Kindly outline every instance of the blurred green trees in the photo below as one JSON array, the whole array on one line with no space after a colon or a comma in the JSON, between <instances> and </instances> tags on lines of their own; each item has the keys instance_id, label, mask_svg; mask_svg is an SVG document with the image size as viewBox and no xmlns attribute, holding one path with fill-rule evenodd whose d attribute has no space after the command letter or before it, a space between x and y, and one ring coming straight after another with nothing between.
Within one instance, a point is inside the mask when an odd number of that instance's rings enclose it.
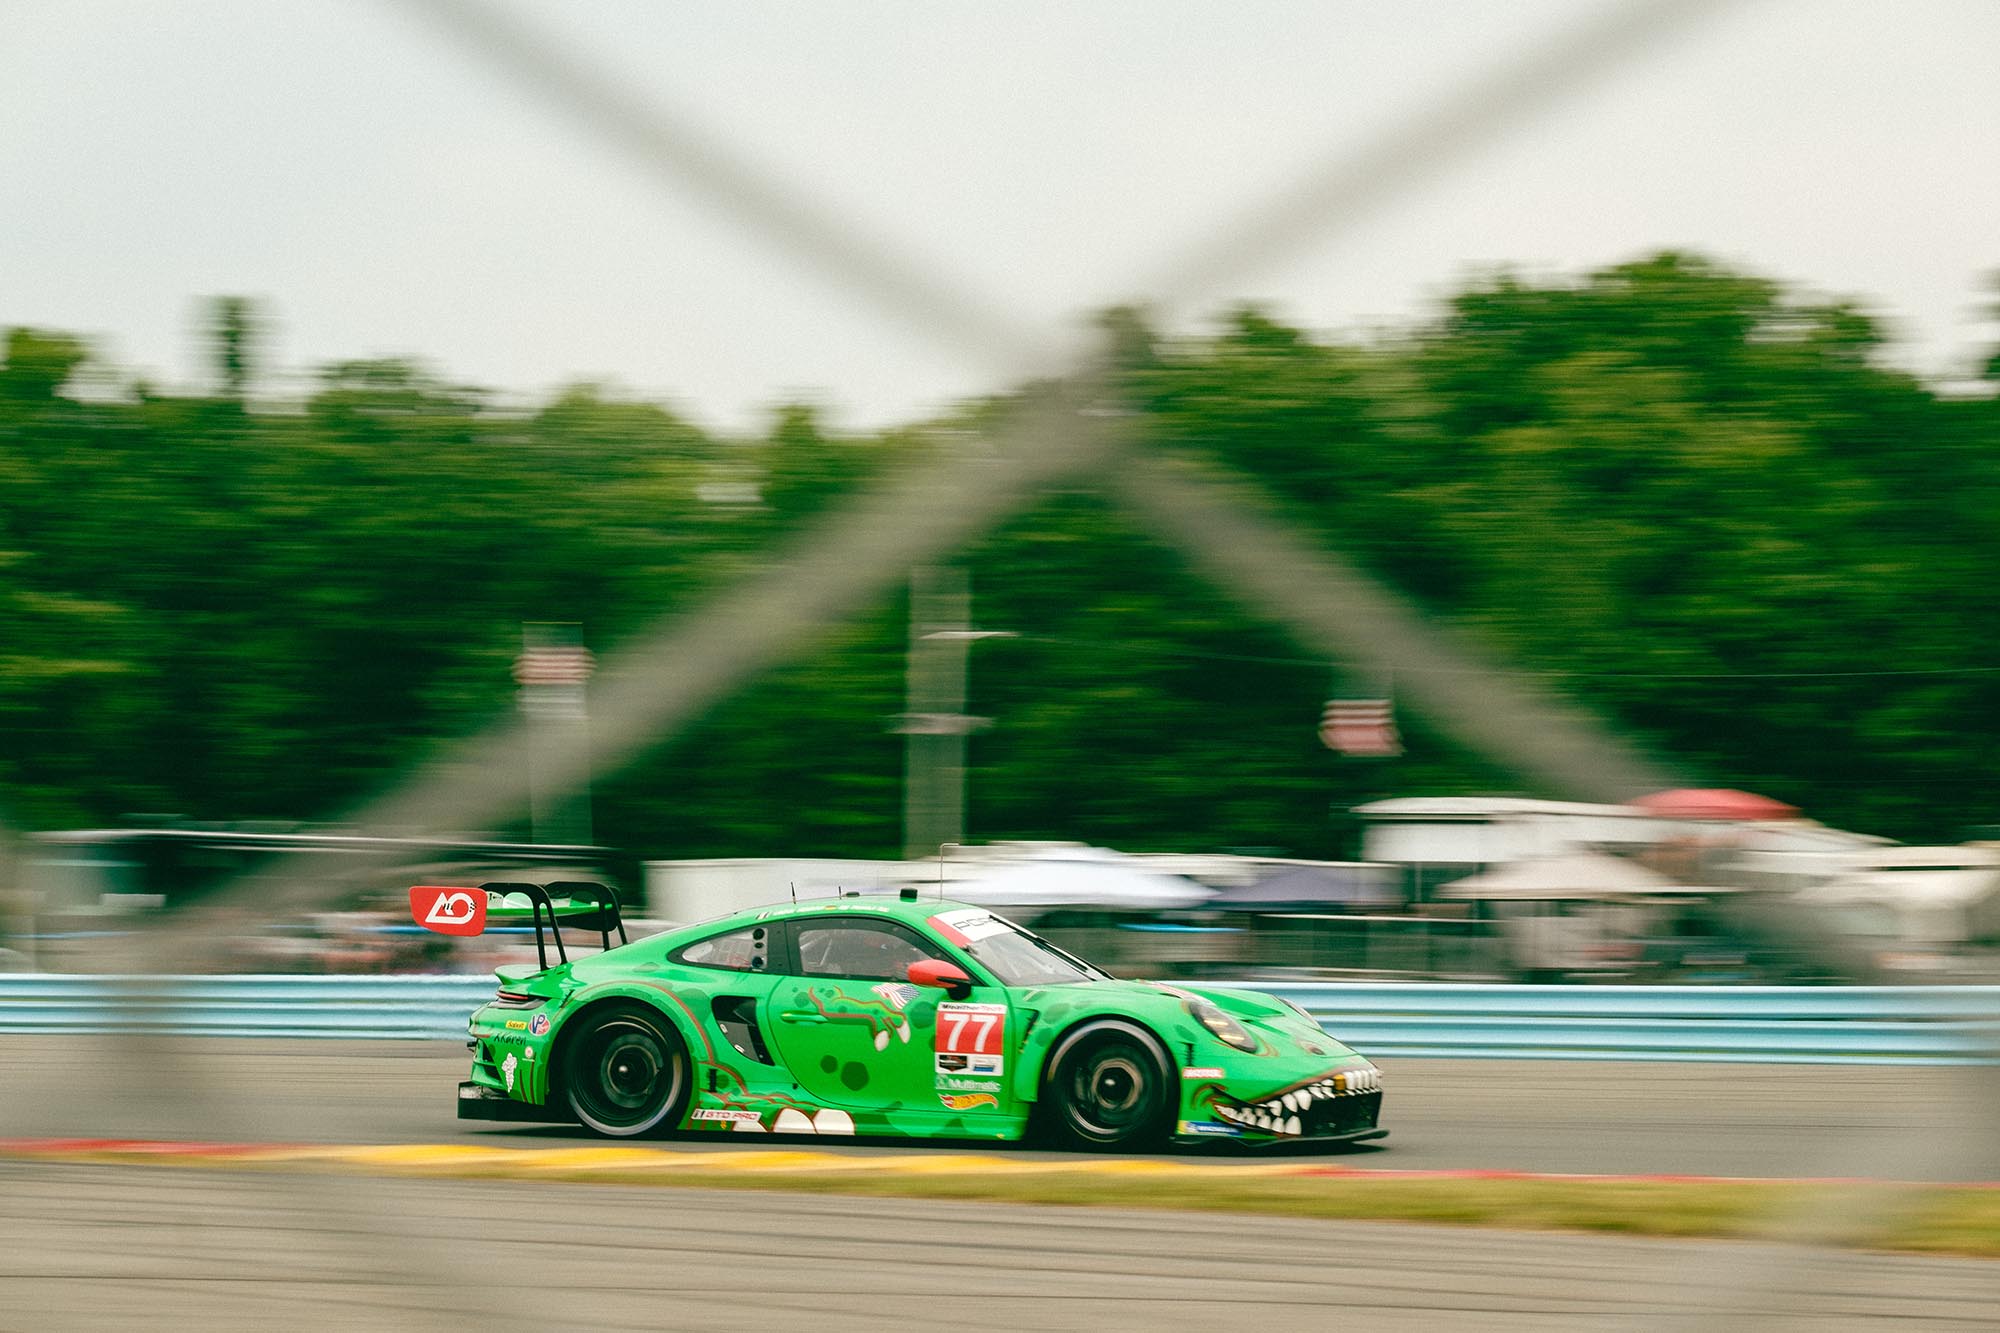
<instances>
[{"instance_id":1,"label":"blurred green trees","mask_svg":"<svg viewBox=\"0 0 2000 1333\"><path fill-rule=\"evenodd\" d=\"M1288 516L1520 670L1546 675L1669 759L1714 782L1766 790L1834 823L1921 839L1997 822L1985 764L1999 733L2000 399L1943 392L1885 364L1881 332L1851 307L1797 301L1771 282L1670 254L1565 283L1497 277L1461 292L1430 324L1392 336L1324 341L1245 309L1213 337L1171 341L1120 314L1128 389L1158 448L1191 452L1255 478ZM332 365L301 401L276 401L258 380L257 311L238 301L213 311L214 395L164 396L114 383L75 338L16 328L0 363L0 817L33 828L116 821L141 810L209 819L334 817L448 741L507 713L522 620L577 620L600 653L649 619L692 605L765 556L776 537L883 469L942 445L966 418L863 437L831 430L809 405L785 405L761 438L720 438L657 406L582 384L524 411L399 360ZM1405 716L1410 754L1396 762L1339 761L1313 733L1334 669L1243 613L1099 495L1080 488L1050 496L968 551L978 624L1021 634L974 648L973 711L996 719L972 744L974 835L1087 838L1135 848L1281 847L1312 855L1347 852L1340 811L1372 796L1511 789L1518 781ZM904 627L895 596L600 784L598 834L649 856L891 852L897 843Z\"/></svg>"}]
</instances>

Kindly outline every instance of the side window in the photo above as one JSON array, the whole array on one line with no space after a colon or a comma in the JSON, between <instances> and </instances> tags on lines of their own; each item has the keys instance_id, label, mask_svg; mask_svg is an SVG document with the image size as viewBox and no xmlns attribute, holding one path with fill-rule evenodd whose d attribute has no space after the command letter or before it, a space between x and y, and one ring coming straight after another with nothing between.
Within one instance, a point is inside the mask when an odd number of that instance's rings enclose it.
<instances>
[{"instance_id":1,"label":"side window","mask_svg":"<svg viewBox=\"0 0 2000 1333\"><path fill-rule=\"evenodd\" d=\"M945 957L914 932L893 922L859 919L797 922L794 926L801 973L806 976L875 981L904 981L910 964Z\"/></svg>"},{"instance_id":2,"label":"side window","mask_svg":"<svg viewBox=\"0 0 2000 1333\"><path fill-rule=\"evenodd\" d=\"M758 925L706 938L684 946L671 956L673 961L696 966L725 970L759 972L767 971L772 932L764 926Z\"/></svg>"}]
</instances>

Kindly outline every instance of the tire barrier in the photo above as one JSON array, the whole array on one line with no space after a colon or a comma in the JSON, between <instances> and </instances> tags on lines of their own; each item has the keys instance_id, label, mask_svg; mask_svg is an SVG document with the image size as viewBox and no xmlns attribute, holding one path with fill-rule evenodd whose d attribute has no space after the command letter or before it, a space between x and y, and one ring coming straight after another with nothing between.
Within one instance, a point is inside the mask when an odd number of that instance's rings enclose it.
<instances>
[{"instance_id":1,"label":"tire barrier","mask_svg":"<svg viewBox=\"0 0 2000 1333\"><path fill-rule=\"evenodd\" d=\"M1693 987L1291 983L1235 983L1297 1002L1334 1036L1370 1055L1701 1061L1906 1063L1949 1064L1995 1062L2000 1048L2000 986L1870 987ZM0 974L0 1034L139 1032L196 1037L443 1039L463 1037L468 1014L494 992L490 976L127 976Z\"/></svg>"}]
</instances>

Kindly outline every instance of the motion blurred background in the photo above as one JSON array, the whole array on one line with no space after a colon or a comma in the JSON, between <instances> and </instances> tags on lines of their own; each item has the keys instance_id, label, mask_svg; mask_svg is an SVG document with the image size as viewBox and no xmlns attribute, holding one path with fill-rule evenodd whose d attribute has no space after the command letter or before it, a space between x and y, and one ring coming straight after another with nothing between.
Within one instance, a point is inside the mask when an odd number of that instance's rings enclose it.
<instances>
[{"instance_id":1,"label":"motion blurred background","mask_svg":"<svg viewBox=\"0 0 2000 1333\"><path fill-rule=\"evenodd\" d=\"M2000 970L2000 658L1990 629L2000 615L2000 10L1986 3L1745 2L940 6L761 3L706 8L456 1L147 4L13 6L0 64L0 880L0 971L471 973L532 949L506 933L454 949L407 922L407 884L604 877L655 923L801 894L929 883L1009 910L1126 973L1259 979L1694 983L1991 982Z\"/></svg>"},{"instance_id":2,"label":"motion blurred background","mask_svg":"<svg viewBox=\"0 0 2000 1333\"><path fill-rule=\"evenodd\" d=\"M1995 17L1986 5L1421 5L1391 14L1354 6L1041 8L1017 12L760 5L707 13L443 4L297 6L282 23L254 4L33 6L17 15L5 66L6 356L0 374L0 807L17 830L335 831L373 795L514 710L524 633L607 652L799 547L799 534L883 476L979 453L978 436L1019 406L1012 380L1112 339L1103 387L1150 456L1246 482L1292 533L1477 652L1483 670L1570 700L1669 785L1743 787L1839 830L1947 847L1995 833L2000 432L1993 288ZM1078 472L969 531L927 608L891 579L654 737L641 736L534 828L524 763L514 804L478 825L367 830L449 840L596 842L635 863L711 858L904 858L950 843L1069 842L1147 853L1254 853L1257 863L1191 867L1209 888L1241 887L1295 860L1397 862L1366 891L1294 887L1290 907L1495 918L1441 886L1509 856L1579 847L1650 855L1657 885L1795 890L1842 880L1846 920L1901 960L1992 945L1993 853L1956 846L1885 887L1873 844L1704 826L1587 822L1503 803L1436 818L1536 825L1525 841L1388 840L1356 807L1415 796L1632 798L1634 783L1535 771L1532 733L1472 735L1410 698L1396 675L1442 669L1426 650L1387 657L1361 624L1330 644L1227 585L1115 491ZM849 275L764 243L773 221L703 175L726 151L909 265L953 273L1014 339L998 357L883 312ZM62 872L56 908L142 907L243 870L241 851L216 847L105 885ZM1386 701L1396 754L1330 751L1316 732L1328 699ZM1249 207L1318 159L1332 244ZM1190 237L1235 226L1245 262L1167 261ZM105 924L33 918L51 875L15 893L15 935ZM1971 919L1906 930L1903 883ZM1633 966L1673 911L1613 931ZM991 638L911 644L922 616ZM1457 969L1553 970L1515 951ZM740 891L770 896L798 876L778 865ZM964 794L916 776L964 761ZM920 713L964 740L908 735ZM1584 882L1578 898L1645 896Z\"/></svg>"}]
</instances>

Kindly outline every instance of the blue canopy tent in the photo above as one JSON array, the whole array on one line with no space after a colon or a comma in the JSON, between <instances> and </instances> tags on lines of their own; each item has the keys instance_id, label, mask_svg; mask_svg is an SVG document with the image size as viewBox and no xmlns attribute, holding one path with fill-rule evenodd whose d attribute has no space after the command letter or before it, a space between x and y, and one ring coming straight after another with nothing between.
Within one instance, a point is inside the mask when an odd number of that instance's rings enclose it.
<instances>
[{"instance_id":1,"label":"blue canopy tent","mask_svg":"<svg viewBox=\"0 0 2000 1333\"><path fill-rule=\"evenodd\" d=\"M1251 884L1222 890L1203 904L1204 908L1264 912L1310 912L1331 907L1358 910L1400 906L1402 899L1395 882L1396 868L1387 866L1355 865L1351 866L1295 866Z\"/></svg>"}]
</instances>

